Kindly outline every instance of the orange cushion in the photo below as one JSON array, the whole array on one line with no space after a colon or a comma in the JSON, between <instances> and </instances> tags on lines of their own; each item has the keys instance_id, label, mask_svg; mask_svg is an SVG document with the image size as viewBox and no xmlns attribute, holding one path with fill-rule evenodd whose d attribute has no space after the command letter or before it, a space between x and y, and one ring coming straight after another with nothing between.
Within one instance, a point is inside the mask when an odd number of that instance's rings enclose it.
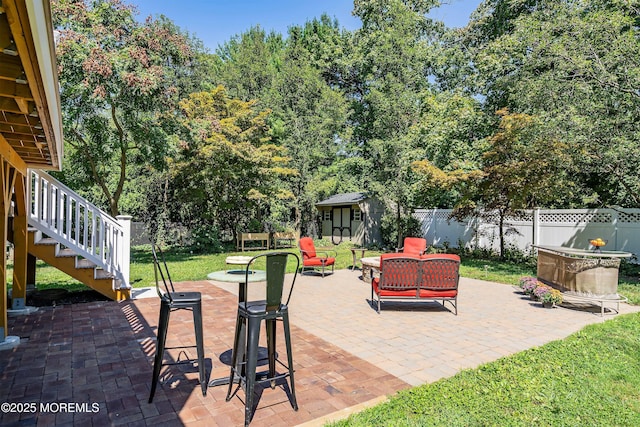
<instances>
[{"instance_id":1,"label":"orange cushion","mask_svg":"<svg viewBox=\"0 0 640 427\"><path fill-rule=\"evenodd\" d=\"M419 257L415 255L404 253L385 253L381 255L381 263L383 259L395 258L404 258L419 259Z\"/></svg>"},{"instance_id":2,"label":"orange cushion","mask_svg":"<svg viewBox=\"0 0 640 427\"><path fill-rule=\"evenodd\" d=\"M420 256L420 259L431 259L433 258L448 259L460 262L460 258L458 255L454 254L426 254Z\"/></svg>"},{"instance_id":3,"label":"orange cushion","mask_svg":"<svg viewBox=\"0 0 640 427\"><path fill-rule=\"evenodd\" d=\"M299 242L300 249L304 252L302 252L303 256L303 259L312 258L316 257L316 253L315 246L312 239L309 237L302 237Z\"/></svg>"},{"instance_id":4,"label":"orange cushion","mask_svg":"<svg viewBox=\"0 0 640 427\"><path fill-rule=\"evenodd\" d=\"M404 242L403 253L407 254L411 254L418 255L422 254L426 249L427 244L426 239L422 238L412 237L405 237Z\"/></svg>"},{"instance_id":5,"label":"orange cushion","mask_svg":"<svg viewBox=\"0 0 640 427\"><path fill-rule=\"evenodd\" d=\"M420 297L423 298L453 298L457 296L458 291L456 290L445 290L441 291L431 290L426 290L422 289L420 293Z\"/></svg>"},{"instance_id":6,"label":"orange cushion","mask_svg":"<svg viewBox=\"0 0 640 427\"><path fill-rule=\"evenodd\" d=\"M416 289L412 289L400 291L384 290L379 290L379 278L373 278L372 285L375 293L381 296L415 298L416 296ZM419 295L420 298L453 298L457 296L458 290L449 290L441 291L429 290L421 289Z\"/></svg>"},{"instance_id":7,"label":"orange cushion","mask_svg":"<svg viewBox=\"0 0 640 427\"><path fill-rule=\"evenodd\" d=\"M315 257L313 258L308 258L303 260L303 265L306 266L322 266L324 261L324 265L328 266L329 265L333 265L335 262L335 258L331 257L325 258Z\"/></svg>"}]
</instances>

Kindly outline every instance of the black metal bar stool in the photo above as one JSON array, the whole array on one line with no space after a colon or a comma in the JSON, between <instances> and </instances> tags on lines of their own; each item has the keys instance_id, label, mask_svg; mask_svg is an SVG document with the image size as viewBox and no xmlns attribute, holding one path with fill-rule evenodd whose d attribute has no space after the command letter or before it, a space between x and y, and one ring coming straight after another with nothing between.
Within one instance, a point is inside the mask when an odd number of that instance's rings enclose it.
<instances>
[{"instance_id":1,"label":"black metal bar stool","mask_svg":"<svg viewBox=\"0 0 640 427\"><path fill-rule=\"evenodd\" d=\"M181 361L163 363L164 350L193 348L195 346L165 347L170 313L177 310L189 310L193 312L194 328L195 332L197 355L197 362L199 370L199 378L203 395L206 396L207 388L204 355L201 298L201 292L176 292L163 254L159 247L152 243L152 250L154 265L154 271L157 291L161 301L157 335L156 352L154 360L152 382L149 399L149 403L152 403L162 366L191 363L195 361L189 359ZM160 289L159 275L164 285L164 290Z\"/></svg>"},{"instance_id":2,"label":"black metal bar stool","mask_svg":"<svg viewBox=\"0 0 640 427\"><path fill-rule=\"evenodd\" d=\"M266 267L266 276L265 299L258 301L244 301L239 302L228 393L226 400L229 401L242 386L245 391L245 426L249 425L253 415L254 397L255 384L269 382L272 389L276 386L277 381L289 377L290 402L294 410L298 410L295 392L293 361L288 311L288 306L299 266L299 259L297 255L286 252L273 252L259 255L253 258L247 266L244 287L249 283L248 277L256 259L265 257ZM267 341L267 349L269 364L269 369L267 373L256 374L258 359L260 328L263 320L265 321ZM286 365L278 359L276 351L276 320L281 320L283 324L285 342L287 354L287 361ZM290 255L296 259L296 268L286 302L282 303L287 260ZM279 374L276 370L276 362L284 367L286 372ZM234 382L239 383L234 392L233 388ZM246 342L246 348L240 348L241 344ZM242 355L242 360L238 361L238 354Z\"/></svg>"}]
</instances>

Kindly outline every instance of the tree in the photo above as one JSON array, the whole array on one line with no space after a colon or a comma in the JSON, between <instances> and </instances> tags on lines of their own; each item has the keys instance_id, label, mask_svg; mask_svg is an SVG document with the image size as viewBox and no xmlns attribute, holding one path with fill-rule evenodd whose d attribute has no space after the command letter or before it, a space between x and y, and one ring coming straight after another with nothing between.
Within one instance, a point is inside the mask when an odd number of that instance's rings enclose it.
<instances>
[{"instance_id":1,"label":"tree","mask_svg":"<svg viewBox=\"0 0 640 427\"><path fill-rule=\"evenodd\" d=\"M148 19L143 23L136 22L133 7L118 0L59 0L52 3L55 27L60 33L57 45L66 149L67 153L64 180L69 181L77 188L97 186L104 202L115 217L120 211L119 204L129 176L128 171L131 164L152 163L160 168L167 150L167 142L179 98L196 86L191 78L197 66L195 45L167 18Z\"/></svg>"},{"instance_id":2,"label":"tree","mask_svg":"<svg viewBox=\"0 0 640 427\"><path fill-rule=\"evenodd\" d=\"M280 68L280 59L285 46L282 36L273 32L268 34L257 25L240 34L233 37L227 42L218 47L216 53L219 63L214 72L220 84L225 86L230 96L243 100L261 100L266 92L271 88L275 77Z\"/></svg>"},{"instance_id":3,"label":"tree","mask_svg":"<svg viewBox=\"0 0 640 427\"><path fill-rule=\"evenodd\" d=\"M375 177L374 190L393 209L397 228L397 243L400 247L403 239L402 216L410 212L413 202L412 184L416 179L411 163L424 157L417 142L424 96L430 86L428 80L433 60L432 42L443 26L430 20L425 16L431 8L438 5L439 1L415 0L355 0L353 13L362 20L362 28L356 32L357 53L354 57L359 74L360 83L354 86L352 98L356 104L354 118L355 125L354 134L358 148L370 163L370 173Z\"/></svg>"},{"instance_id":4,"label":"tree","mask_svg":"<svg viewBox=\"0 0 640 427\"><path fill-rule=\"evenodd\" d=\"M424 157L414 162L412 166L417 173L417 179L413 184L416 203L421 206L453 208L461 196L460 180L465 178L469 172L479 169L482 164L482 154L486 147L486 138L492 130L493 121L482 110L481 102L457 90L437 92L427 95L424 100L418 136L419 145L423 147Z\"/></svg>"},{"instance_id":5,"label":"tree","mask_svg":"<svg viewBox=\"0 0 640 427\"><path fill-rule=\"evenodd\" d=\"M289 189L293 195L287 206L293 210L292 222L295 228L307 232L314 232L311 226L317 214L314 203L328 195L319 188L318 174L321 169L328 167L335 162L345 134L346 120L348 113L348 105L341 91L329 85L315 57L319 52L339 49L334 44L339 33L337 22L312 20L301 27L295 25L289 29L289 36L282 60L282 68L274 80L271 90L265 94L264 100L273 110L271 121L275 141L286 148L291 160L289 164L297 173L288 176L281 186ZM315 40L318 44L311 44L308 40Z\"/></svg>"},{"instance_id":6,"label":"tree","mask_svg":"<svg viewBox=\"0 0 640 427\"><path fill-rule=\"evenodd\" d=\"M480 170L470 173L465 179L471 182L454 210L454 216L460 219L479 214L491 220L497 213L497 224L499 228L500 257L505 254L504 236L505 232L504 224L507 217L519 217L522 210L529 209L570 198L575 187L571 177L575 171L571 154L566 143L549 134L536 117L520 113L509 113L506 109L497 112L500 119L498 131L488 139L488 148L483 155L483 165Z\"/></svg>"},{"instance_id":7,"label":"tree","mask_svg":"<svg viewBox=\"0 0 640 427\"><path fill-rule=\"evenodd\" d=\"M640 40L638 31L639 3L634 1L521 1L491 0L486 15L478 16L471 25L477 46L473 61L483 83L482 95L486 97L486 110L493 111L504 108L536 116L544 129L571 148L577 168L573 179L576 187L584 189L571 200L565 200L566 207L620 205L629 207L640 206L640 138ZM500 5L504 11L510 7L509 13L497 14ZM495 22L488 28L485 22Z\"/></svg>"},{"instance_id":8,"label":"tree","mask_svg":"<svg viewBox=\"0 0 640 427\"><path fill-rule=\"evenodd\" d=\"M246 226L252 218L260 222L268 201L274 198L290 198L290 192L277 186L278 178L296 172L287 167L288 159L284 149L271 143L270 131L267 122L270 110L255 111L256 102L229 98L224 87L219 86L210 91L194 93L180 103L185 118L182 122L185 132L176 149L176 153L170 162L169 205L172 212L172 218L189 227L216 227L222 231L233 233L234 239L239 228Z\"/></svg>"}]
</instances>

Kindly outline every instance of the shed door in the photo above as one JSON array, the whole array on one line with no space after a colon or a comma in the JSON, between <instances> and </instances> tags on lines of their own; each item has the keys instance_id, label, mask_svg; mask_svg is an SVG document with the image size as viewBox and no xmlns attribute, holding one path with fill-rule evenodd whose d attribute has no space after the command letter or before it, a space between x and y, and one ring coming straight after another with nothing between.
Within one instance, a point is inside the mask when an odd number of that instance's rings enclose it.
<instances>
[{"instance_id":1,"label":"shed door","mask_svg":"<svg viewBox=\"0 0 640 427\"><path fill-rule=\"evenodd\" d=\"M351 209L348 207L337 207L333 209L332 236L332 241L335 243L339 243L344 238L351 238Z\"/></svg>"},{"instance_id":2,"label":"shed door","mask_svg":"<svg viewBox=\"0 0 640 427\"><path fill-rule=\"evenodd\" d=\"M333 208L333 227L335 228L350 227L350 208Z\"/></svg>"}]
</instances>

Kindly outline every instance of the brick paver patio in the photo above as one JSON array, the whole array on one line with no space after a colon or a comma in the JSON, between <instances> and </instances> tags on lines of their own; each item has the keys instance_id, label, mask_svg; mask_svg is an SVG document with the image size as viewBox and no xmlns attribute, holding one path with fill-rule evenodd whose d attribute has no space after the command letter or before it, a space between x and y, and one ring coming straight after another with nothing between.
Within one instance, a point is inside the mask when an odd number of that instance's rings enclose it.
<instances>
[{"instance_id":1,"label":"brick paver patio","mask_svg":"<svg viewBox=\"0 0 640 427\"><path fill-rule=\"evenodd\" d=\"M581 310L545 309L521 296L510 286L462 278L460 288L459 315L455 316L436 303L418 304L384 303L380 315L369 305L370 285L360 281L358 271L340 270L327 278L304 276L297 281L291 305L294 363L296 371L296 392L300 409L293 411L282 388L266 389L261 393L252 426L320 425L326 420L341 417L380 401L404 388L436 380L522 350L567 336L588 324L605 321L599 314L599 308ZM11 317L9 333L23 338L18 347L0 352L0 403L35 403L38 410L0 413L0 425L150 425L227 426L243 424L243 392L229 402L225 402L226 387L211 387L204 398L197 383L197 370L185 365L163 368L163 382L151 404L147 403L159 305L157 298L145 298L122 303L102 302L42 308L31 315ZM229 375L228 362L234 327L237 285L203 281L178 284L181 289L197 290L203 292L205 348L209 378ZM189 312L173 312L171 319L167 346L193 345L192 321ZM56 405L67 402L77 405L78 412L60 411ZM638 311L638 307L621 304L621 313ZM173 350L169 356L178 361L180 354Z\"/></svg>"}]
</instances>

